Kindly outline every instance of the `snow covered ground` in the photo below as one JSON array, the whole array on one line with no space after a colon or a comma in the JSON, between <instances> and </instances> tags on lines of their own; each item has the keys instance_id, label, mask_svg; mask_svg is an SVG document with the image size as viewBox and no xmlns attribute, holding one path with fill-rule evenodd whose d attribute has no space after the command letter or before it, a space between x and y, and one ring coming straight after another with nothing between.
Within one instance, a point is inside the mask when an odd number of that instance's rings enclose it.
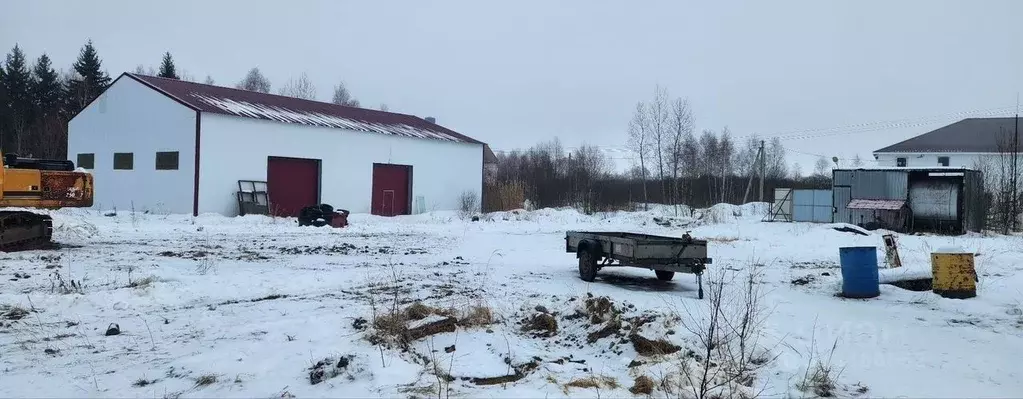
<instances>
[{"instance_id":1,"label":"snow covered ground","mask_svg":"<svg viewBox=\"0 0 1023 399\"><path fill-rule=\"evenodd\" d=\"M0 254L0 397L630 397L636 377L650 377L656 397L692 396L681 375L700 368L704 348L691 330L709 320L710 299L697 300L694 276L678 275L668 283L641 269L604 268L593 284L579 280L574 255L563 252L565 230L614 230L678 236L691 229L693 236L710 240L711 264L704 284L723 275L725 306L733 310L750 274L761 297L762 321L755 341L753 379L739 381L732 391L772 397L814 396L813 371L830 368L828 393L850 397L1011 397L1023 394L1023 238L999 236L899 236L904 269L882 270L884 281L927 275L930 250L952 245L977 253L978 297L961 301L883 284L880 297L864 300L837 298L841 283L837 248L844 246L883 246L880 235L861 236L814 224L760 222L763 206L752 204L740 207L721 205L676 217L673 208L655 206L651 211L585 215L569 210L494 213L474 222L461 220L452 212L393 218L353 215L348 229L298 227L293 220L252 217L133 215L103 216L95 212L69 209L53 212L59 250ZM416 301L435 309L401 327L440 326L425 337L411 340L385 336L378 320L403 311ZM527 330L529 325L550 321L557 322L557 331ZM657 353L650 353L637 336L660 342ZM464 315L482 309L491 313L471 324ZM113 323L121 333L105 335Z\"/></svg>"}]
</instances>

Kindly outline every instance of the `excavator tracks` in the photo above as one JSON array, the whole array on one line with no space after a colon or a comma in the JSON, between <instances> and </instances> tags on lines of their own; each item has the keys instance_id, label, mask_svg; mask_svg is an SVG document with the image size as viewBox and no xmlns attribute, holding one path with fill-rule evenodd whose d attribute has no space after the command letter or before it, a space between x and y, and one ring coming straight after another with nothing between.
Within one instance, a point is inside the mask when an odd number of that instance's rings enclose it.
<instances>
[{"instance_id":1,"label":"excavator tracks","mask_svg":"<svg viewBox=\"0 0 1023 399\"><path fill-rule=\"evenodd\" d=\"M43 249L49 249L53 247L52 240L52 220L51 216L22 211L0 211L0 252L8 252Z\"/></svg>"}]
</instances>

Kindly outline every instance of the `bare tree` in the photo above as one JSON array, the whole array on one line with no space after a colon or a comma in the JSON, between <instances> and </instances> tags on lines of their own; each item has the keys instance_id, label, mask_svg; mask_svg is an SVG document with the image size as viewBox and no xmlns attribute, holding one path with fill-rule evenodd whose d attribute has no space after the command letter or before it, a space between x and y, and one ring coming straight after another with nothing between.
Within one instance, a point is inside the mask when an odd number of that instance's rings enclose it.
<instances>
[{"instance_id":1,"label":"bare tree","mask_svg":"<svg viewBox=\"0 0 1023 399\"><path fill-rule=\"evenodd\" d=\"M691 108L687 99L677 98L672 103L670 118L670 140L669 159L672 183L672 202L677 205L680 201L679 172L685 168L693 166L684 163L683 150L683 144L687 134L691 135L694 128L694 122Z\"/></svg>"},{"instance_id":2,"label":"bare tree","mask_svg":"<svg viewBox=\"0 0 1023 399\"><path fill-rule=\"evenodd\" d=\"M214 79L209 75L207 75L204 81L204 84L210 85L214 85L215 83Z\"/></svg>"},{"instance_id":3,"label":"bare tree","mask_svg":"<svg viewBox=\"0 0 1023 399\"><path fill-rule=\"evenodd\" d=\"M666 196L666 191L663 183L666 176L665 171L668 166L666 159L671 148L670 145L669 121L670 109L669 98L667 90L657 85L654 97L648 108L648 115L649 129L654 147L655 157L662 198Z\"/></svg>"},{"instance_id":4,"label":"bare tree","mask_svg":"<svg viewBox=\"0 0 1023 399\"><path fill-rule=\"evenodd\" d=\"M315 100L316 96L316 92L315 87L305 72L303 72L298 78L289 80L285 85L280 88L278 94L291 97L309 100Z\"/></svg>"},{"instance_id":5,"label":"bare tree","mask_svg":"<svg viewBox=\"0 0 1023 399\"><path fill-rule=\"evenodd\" d=\"M741 149L736 152L734 159L734 165L735 173L739 176L750 176L757 172L758 165L757 162L761 138L755 134L747 136Z\"/></svg>"},{"instance_id":6,"label":"bare tree","mask_svg":"<svg viewBox=\"0 0 1023 399\"><path fill-rule=\"evenodd\" d=\"M789 178L793 180L797 181L801 180L804 176L802 175L802 171L801 167L799 163L794 163L790 171L790 175Z\"/></svg>"},{"instance_id":7,"label":"bare tree","mask_svg":"<svg viewBox=\"0 0 1023 399\"><path fill-rule=\"evenodd\" d=\"M652 152L651 138L648 128L648 116L646 107L643 102L637 102L633 117L629 122L628 131L628 147L636 156L639 162L638 168L641 173L644 207L646 207L649 199L647 188L647 169L646 162L647 158Z\"/></svg>"},{"instance_id":8,"label":"bare tree","mask_svg":"<svg viewBox=\"0 0 1023 399\"><path fill-rule=\"evenodd\" d=\"M821 156L816 160L814 168L814 175L819 176L825 176L829 169L829 162L825 157Z\"/></svg>"},{"instance_id":9,"label":"bare tree","mask_svg":"<svg viewBox=\"0 0 1023 399\"><path fill-rule=\"evenodd\" d=\"M256 67L248 71L246 75L236 86L236 88L245 90L266 93L270 93L271 85L269 81L260 71L258 67Z\"/></svg>"},{"instance_id":10,"label":"bare tree","mask_svg":"<svg viewBox=\"0 0 1023 399\"><path fill-rule=\"evenodd\" d=\"M381 103L378 109L381 111L388 112L389 110L389 106L385 103Z\"/></svg>"},{"instance_id":11,"label":"bare tree","mask_svg":"<svg viewBox=\"0 0 1023 399\"><path fill-rule=\"evenodd\" d=\"M865 164L859 154L856 154L853 158L851 162L851 166L854 167L861 167Z\"/></svg>"},{"instance_id":12,"label":"bare tree","mask_svg":"<svg viewBox=\"0 0 1023 399\"><path fill-rule=\"evenodd\" d=\"M718 170L720 180L720 201L723 203L727 201L726 194L730 188L728 178L734 174L734 166L732 162L735 152L729 128L726 126L722 130L720 139L718 141L718 152L717 157L719 161Z\"/></svg>"},{"instance_id":13,"label":"bare tree","mask_svg":"<svg viewBox=\"0 0 1023 399\"><path fill-rule=\"evenodd\" d=\"M688 131L683 138L682 147L682 163L688 166L682 171L682 175L687 181L692 182L698 179L701 175L703 159L699 143L692 131ZM695 191L691 188L687 187L685 190L686 202L691 208L694 204L695 198Z\"/></svg>"},{"instance_id":14,"label":"bare tree","mask_svg":"<svg viewBox=\"0 0 1023 399\"><path fill-rule=\"evenodd\" d=\"M765 176L770 179L783 179L788 176L786 157L786 150L782 143L780 138L776 137L771 139L770 143L765 149L765 167L766 171Z\"/></svg>"},{"instance_id":15,"label":"bare tree","mask_svg":"<svg viewBox=\"0 0 1023 399\"><path fill-rule=\"evenodd\" d=\"M359 107L359 101L353 97L347 88L344 82L342 81L334 87L334 90L332 99L332 103L345 106L354 107Z\"/></svg>"},{"instance_id":16,"label":"bare tree","mask_svg":"<svg viewBox=\"0 0 1023 399\"><path fill-rule=\"evenodd\" d=\"M143 64L138 64L135 68L133 72L139 75L158 76L158 73L155 68L151 66L147 68L142 65Z\"/></svg>"},{"instance_id":17,"label":"bare tree","mask_svg":"<svg viewBox=\"0 0 1023 399\"><path fill-rule=\"evenodd\" d=\"M707 199L712 203L719 189L716 177L720 168L720 163L719 142L715 133L711 130L704 130L699 140L701 154L700 171L700 176L708 179L709 183L707 187Z\"/></svg>"},{"instance_id":18,"label":"bare tree","mask_svg":"<svg viewBox=\"0 0 1023 399\"><path fill-rule=\"evenodd\" d=\"M999 134L997 141L997 152L990 161L984 161L983 170L985 181L985 191L989 192L991 203L989 207L993 216L992 227L997 228L1003 235L1019 229L1019 219L1020 199L1023 195L1018 183L1023 176L1020 169L1020 156L1014 136L1015 132L1007 132L1003 130Z\"/></svg>"}]
</instances>

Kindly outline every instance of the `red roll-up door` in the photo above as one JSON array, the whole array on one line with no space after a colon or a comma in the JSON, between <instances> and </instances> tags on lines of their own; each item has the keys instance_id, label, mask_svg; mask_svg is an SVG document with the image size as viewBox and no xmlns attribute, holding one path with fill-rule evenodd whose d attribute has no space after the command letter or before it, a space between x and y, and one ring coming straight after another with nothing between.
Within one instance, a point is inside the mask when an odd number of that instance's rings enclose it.
<instances>
[{"instance_id":1,"label":"red roll-up door","mask_svg":"<svg viewBox=\"0 0 1023 399\"><path fill-rule=\"evenodd\" d=\"M297 216L303 207L319 204L320 160L282 157L269 157L267 165L267 188L271 215L293 217Z\"/></svg>"},{"instance_id":2,"label":"red roll-up door","mask_svg":"<svg viewBox=\"0 0 1023 399\"><path fill-rule=\"evenodd\" d=\"M404 215L410 214L411 202L411 177L412 167L405 165L383 164L374 164L373 168L371 213L375 215L387 216Z\"/></svg>"}]
</instances>

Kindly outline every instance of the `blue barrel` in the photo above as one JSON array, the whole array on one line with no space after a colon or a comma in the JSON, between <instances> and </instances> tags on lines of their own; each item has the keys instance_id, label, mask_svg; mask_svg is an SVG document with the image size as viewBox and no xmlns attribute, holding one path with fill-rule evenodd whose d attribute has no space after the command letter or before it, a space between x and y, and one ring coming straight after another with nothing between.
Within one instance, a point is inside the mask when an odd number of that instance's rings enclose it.
<instances>
[{"instance_id":1,"label":"blue barrel","mask_svg":"<svg viewBox=\"0 0 1023 399\"><path fill-rule=\"evenodd\" d=\"M880 295L879 284L879 274L876 247L870 246L863 247L840 247L840 259L842 278L842 296L850 298L872 298Z\"/></svg>"}]
</instances>

